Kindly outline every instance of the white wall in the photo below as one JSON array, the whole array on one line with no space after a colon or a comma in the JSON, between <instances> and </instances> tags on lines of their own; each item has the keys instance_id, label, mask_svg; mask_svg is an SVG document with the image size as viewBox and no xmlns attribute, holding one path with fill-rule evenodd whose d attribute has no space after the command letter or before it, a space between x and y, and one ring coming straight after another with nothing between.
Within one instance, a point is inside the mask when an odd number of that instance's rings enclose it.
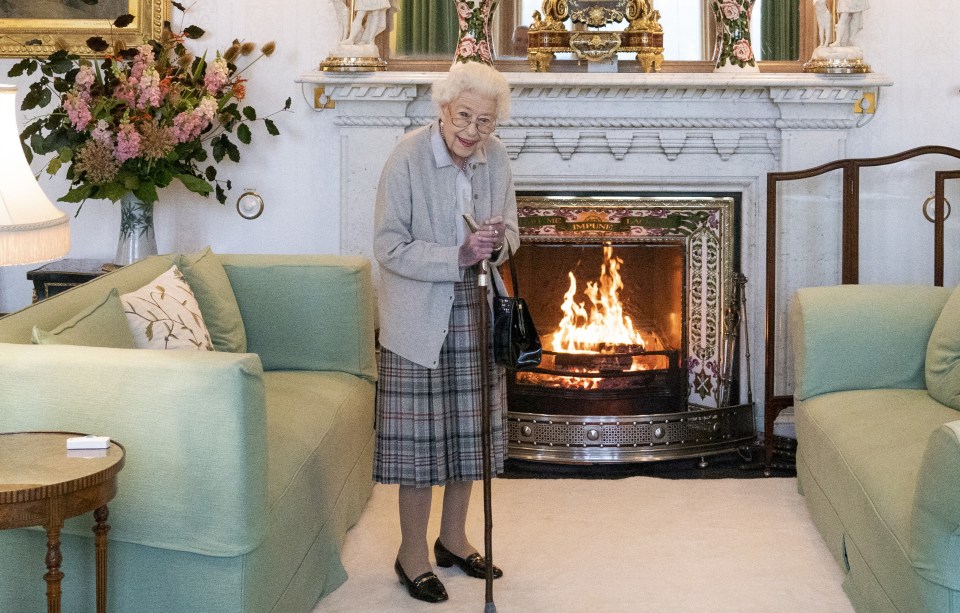
<instances>
[{"instance_id":1,"label":"white wall","mask_svg":"<svg viewBox=\"0 0 960 613\"><path fill-rule=\"evenodd\" d=\"M156 213L158 246L161 251L192 250L209 244L216 252L336 253L339 249L338 143L332 128L313 110L295 80L299 74L315 68L337 41L337 27L330 0L288 0L281 2L199 0L188 13L185 26L195 22L209 32L194 50L225 48L233 38L277 42L277 52L253 68L248 85L249 99L261 114L280 107L287 96L293 99L292 112L276 117L281 136L274 138L257 131L253 146L241 149L241 164L222 164L219 175L233 179L234 188L225 207L173 186L164 191ZM867 59L875 71L892 76L895 86L885 89L875 119L850 135L847 156L885 155L928 143L960 147L960 36L960 8L953 3L923 0L907 5L889 0L873 0L862 37ZM111 259L116 245L120 218L115 204L92 200L72 222L72 248L67 257ZM899 171L894 179L863 186L867 192L893 193L881 200L894 209L876 215L881 227L899 221L903 205L909 207L909 220L898 227L925 236L929 231L926 222L914 221L928 189L913 180L919 166L932 164L924 161ZM31 266L0 268L0 313L28 305L32 288L24 276ZM236 215L235 198L247 187L257 189L267 203L264 215L249 222ZM960 239L954 231L948 232L948 283L960 281L955 270L951 278L949 266L960 260ZM53 201L66 191L66 181L41 177L41 184ZM879 275L884 264L866 265L863 276ZM12 61L0 61L0 82L11 82L5 75ZM953 187L947 196L960 207L960 189ZM960 208L950 225L960 227ZM75 205L62 205L63 210L73 216ZM22 116L21 127L31 118Z\"/></svg>"},{"instance_id":2,"label":"white wall","mask_svg":"<svg viewBox=\"0 0 960 613\"><path fill-rule=\"evenodd\" d=\"M895 85L883 89L877 114L870 124L849 134L847 157L867 157L887 155L923 145L945 145L960 149L960 38L956 34L960 25L960 5L930 0L902 3L885 0L872 0L861 36L866 58L874 70L890 76ZM893 281L932 283L932 225L920 216L920 206L933 189L933 170L960 169L960 161L938 156L926 156L914 162L901 164L883 172L865 172L861 186L862 199L874 208L863 212L866 227L862 227L861 248L861 282ZM947 198L956 208L947 223L945 265L945 285L960 284L960 181L948 183ZM907 233L918 239L913 246L903 245L894 234ZM869 260L869 250L879 256L881 243L888 247L888 259ZM920 270L903 270L903 259L919 259ZM871 240L872 245L864 245L865 240Z\"/></svg>"}]
</instances>

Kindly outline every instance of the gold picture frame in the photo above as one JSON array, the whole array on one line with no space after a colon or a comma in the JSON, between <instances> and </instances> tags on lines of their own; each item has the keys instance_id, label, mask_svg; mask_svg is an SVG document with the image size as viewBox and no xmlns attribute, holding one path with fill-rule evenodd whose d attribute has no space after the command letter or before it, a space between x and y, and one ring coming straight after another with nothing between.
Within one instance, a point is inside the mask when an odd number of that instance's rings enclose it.
<instances>
[{"instance_id":1,"label":"gold picture frame","mask_svg":"<svg viewBox=\"0 0 960 613\"><path fill-rule=\"evenodd\" d=\"M170 0L100 0L92 6L80 0L0 0L0 57L44 57L56 50L56 41L61 40L66 43L68 50L79 55L90 57L96 54L86 46L87 38L99 36L109 43L120 40L127 46L136 46L149 39L158 39L170 14ZM134 21L122 29L113 25L114 20L122 14L133 15Z\"/></svg>"}]
</instances>

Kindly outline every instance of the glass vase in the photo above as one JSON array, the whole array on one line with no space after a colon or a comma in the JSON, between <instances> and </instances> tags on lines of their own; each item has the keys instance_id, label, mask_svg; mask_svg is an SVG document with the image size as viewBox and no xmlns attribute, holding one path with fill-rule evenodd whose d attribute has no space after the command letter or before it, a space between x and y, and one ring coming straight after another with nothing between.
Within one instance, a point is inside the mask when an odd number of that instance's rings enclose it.
<instances>
[{"instance_id":1,"label":"glass vase","mask_svg":"<svg viewBox=\"0 0 960 613\"><path fill-rule=\"evenodd\" d=\"M715 72L740 71L759 72L751 43L750 28L750 18L755 0L712 0L711 6L715 17L717 30L715 55L716 61Z\"/></svg>"},{"instance_id":2,"label":"glass vase","mask_svg":"<svg viewBox=\"0 0 960 613\"><path fill-rule=\"evenodd\" d=\"M150 255L157 254L157 246L155 238L153 212L153 205L142 201L132 193L127 193L120 200L121 211L120 236L114 263L121 266L133 263Z\"/></svg>"},{"instance_id":3,"label":"glass vase","mask_svg":"<svg viewBox=\"0 0 960 613\"><path fill-rule=\"evenodd\" d=\"M463 63L473 61L493 65L494 51L491 21L499 0L454 0L459 22L459 32L454 61Z\"/></svg>"}]
</instances>

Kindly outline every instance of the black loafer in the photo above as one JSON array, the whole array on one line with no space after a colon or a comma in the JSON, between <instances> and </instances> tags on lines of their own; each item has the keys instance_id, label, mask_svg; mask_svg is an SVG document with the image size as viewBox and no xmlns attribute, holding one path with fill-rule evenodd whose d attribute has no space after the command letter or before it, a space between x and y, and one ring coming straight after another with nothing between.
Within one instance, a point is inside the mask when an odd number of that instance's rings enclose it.
<instances>
[{"instance_id":1,"label":"black loafer","mask_svg":"<svg viewBox=\"0 0 960 613\"><path fill-rule=\"evenodd\" d=\"M437 539L434 545L434 551L436 558L437 565L444 568L456 565L469 576L482 579L486 579L486 566L485 559L478 553L473 553L469 555L464 559L456 555L450 551ZM495 566L492 567L493 578L496 579L503 576L502 570Z\"/></svg>"},{"instance_id":2,"label":"black loafer","mask_svg":"<svg viewBox=\"0 0 960 613\"><path fill-rule=\"evenodd\" d=\"M406 588L411 597L422 601L434 603L448 600L448 595L443 584L437 576L432 572L427 572L420 575L412 580L407 577L398 559L395 561L395 571L400 581Z\"/></svg>"}]
</instances>

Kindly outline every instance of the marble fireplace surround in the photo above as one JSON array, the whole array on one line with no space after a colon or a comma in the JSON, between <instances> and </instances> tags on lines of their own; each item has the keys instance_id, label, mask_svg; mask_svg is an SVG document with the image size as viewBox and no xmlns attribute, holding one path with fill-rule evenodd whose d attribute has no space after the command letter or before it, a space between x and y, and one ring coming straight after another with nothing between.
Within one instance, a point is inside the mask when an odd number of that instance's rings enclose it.
<instances>
[{"instance_id":1,"label":"marble fireplace surround","mask_svg":"<svg viewBox=\"0 0 960 613\"><path fill-rule=\"evenodd\" d=\"M727 193L741 193L741 271L748 277L747 298L753 396L758 401L756 422L762 430L766 179L767 172L802 169L844 157L847 134L869 122L871 115L855 113L855 104L870 93L879 101L880 89L893 84L884 74L833 76L797 73L691 74L505 73L512 90L512 116L496 130L510 153L517 192L550 191L572 194ZM334 125L339 135L340 253L372 256L373 210L379 173L396 140L410 129L432 121L437 114L430 97L430 85L444 74L419 72L327 73L318 71L302 74L298 80L313 92L322 126Z\"/></svg>"}]
</instances>

